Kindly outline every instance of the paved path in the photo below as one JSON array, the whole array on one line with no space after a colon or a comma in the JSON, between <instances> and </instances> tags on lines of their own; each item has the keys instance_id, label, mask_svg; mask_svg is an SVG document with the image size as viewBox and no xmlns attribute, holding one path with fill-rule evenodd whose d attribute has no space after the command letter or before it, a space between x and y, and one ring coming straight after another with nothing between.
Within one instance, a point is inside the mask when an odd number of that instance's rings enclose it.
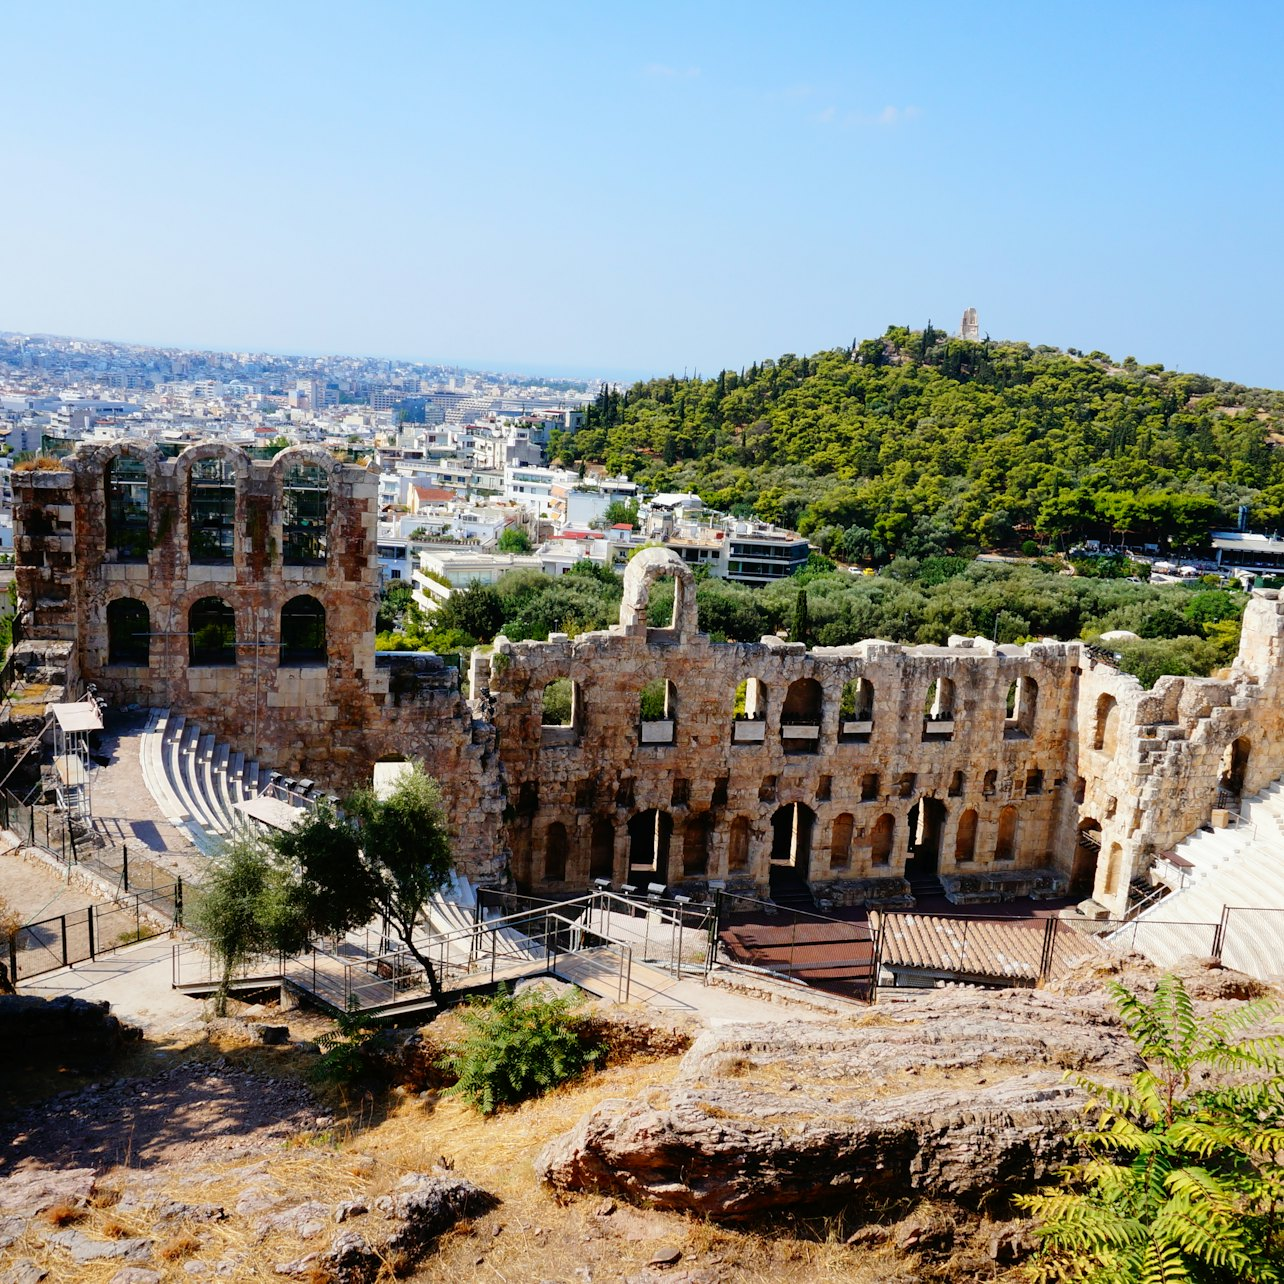
<instances>
[{"instance_id":1,"label":"paved path","mask_svg":"<svg viewBox=\"0 0 1284 1284\"><path fill-rule=\"evenodd\" d=\"M95 758L107 758L107 764L95 767L92 777L93 828L116 845L126 844L131 853L189 879L199 881L209 861L196 850L186 835L169 823L145 785L140 757L141 736L149 717L147 710L134 712L110 710Z\"/></svg>"},{"instance_id":2,"label":"paved path","mask_svg":"<svg viewBox=\"0 0 1284 1284\"><path fill-rule=\"evenodd\" d=\"M93 1001L107 1000L117 1016L143 1028L149 1035L156 1036L199 1024L203 1009L201 1002L173 990L171 984L171 940L166 936L115 951L92 960L34 978L21 984L19 992L50 998L64 994Z\"/></svg>"}]
</instances>

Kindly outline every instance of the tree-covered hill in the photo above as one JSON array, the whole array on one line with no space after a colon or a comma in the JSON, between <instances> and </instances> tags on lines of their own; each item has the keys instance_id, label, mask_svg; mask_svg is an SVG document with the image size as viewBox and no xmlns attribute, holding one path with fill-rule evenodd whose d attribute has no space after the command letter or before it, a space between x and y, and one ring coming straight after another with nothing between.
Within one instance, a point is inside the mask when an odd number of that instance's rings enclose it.
<instances>
[{"instance_id":1,"label":"tree-covered hill","mask_svg":"<svg viewBox=\"0 0 1284 1284\"><path fill-rule=\"evenodd\" d=\"M1239 505L1250 504L1254 528L1274 528L1284 513L1284 455L1271 444L1284 419L1284 394L1110 358L1012 342L971 342L948 337L930 327L920 333L892 326L882 338L805 357L790 355L710 379L666 377L603 393L587 409L585 428L573 436L554 434L549 453L568 461L600 462L653 488L697 491L710 506L795 527L846 560L1008 545L1032 533L1055 545L1087 537L1156 541L1178 548L1201 543L1210 529L1234 523Z\"/></svg>"}]
</instances>

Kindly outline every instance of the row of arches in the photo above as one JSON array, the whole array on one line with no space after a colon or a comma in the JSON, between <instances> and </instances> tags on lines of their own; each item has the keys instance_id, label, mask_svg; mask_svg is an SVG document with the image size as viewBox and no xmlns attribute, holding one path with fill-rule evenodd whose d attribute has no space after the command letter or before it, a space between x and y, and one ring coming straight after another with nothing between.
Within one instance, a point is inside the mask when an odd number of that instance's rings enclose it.
<instances>
[{"instance_id":1,"label":"row of arches","mask_svg":"<svg viewBox=\"0 0 1284 1284\"><path fill-rule=\"evenodd\" d=\"M240 452L221 451L191 459L186 468L186 530L189 561L200 564L230 563L235 555L238 535L236 520L237 488L248 469L248 459ZM282 560L286 565L316 565L325 563L329 548L329 474L321 463L305 460L288 460L281 470ZM103 474L107 546L118 561L146 561L153 543L150 470L147 459L133 454L119 454L106 464Z\"/></svg>"},{"instance_id":2,"label":"row of arches","mask_svg":"<svg viewBox=\"0 0 1284 1284\"><path fill-rule=\"evenodd\" d=\"M206 596L192 603L187 616L188 659L191 666L235 665L236 661L237 634L234 608L218 596ZM279 664L284 667L323 664L327 660L326 615L324 605L311 595L298 595L285 602L280 611ZM109 664L144 666L150 663L150 645L153 634L149 607L138 598L124 597L109 602L106 613Z\"/></svg>"},{"instance_id":3,"label":"row of arches","mask_svg":"<svg viewBox=\"0 0 1284 1284\"><path fill-rule=\"evenodd\" d=\"M785 750L793 752L816 752L825 711L825 691L817 679L799 678L788 685L780 710L780 735ZM679 707L677 686L669 679L654 679L639 691L638 712L642 743L674 743L676 736ZM732 703L733 743L762 743L768 706L767 686L758 678L746 678L736 688ZM838 740L868 741L874 725L875 689L866 678L846 682L840 698ZM544 686L541 701L541 724L546 727L569 727L582 730L584 703L579 684L567 677L557 677ZM1008 737L1027 737L1033 734L1039 687L1033 678L1021 676L1010 684L1005 709L1004 733ZM953 733L955 690L953 680L938 677L929 684L924 700L924 739L949 738Z\"/></svg>"},{"instance_id":4,"label":"row of arches","mask_svg":"<svg viewBox=\"0 0 1284 1284\"><path fill-rule=\"evenodd\" d=\"M672 814L661 807L635 813L627 822L627 872L629 881L665 883L708 876L715 820L711 812L692 813L679 826ZM935 873L948 814L944 802L929 797L913 807L904 822L889 812L881 814L867 830L871 865L891 867L902 845L908 874ZM778 807L771 817L769 865L773 870L787 869L803 879L809 877L818 824L816 812L805 803L795 802ZM1014 863L1018 857L1021 819L1017 807L1008 804L999 811L992 849L980 853L978 846L981 824L978 809L968 807L960 814L953 838L953 859L958 864L971 864L986 856L997 864ZM828 828L828 871L839 876L853 867L858 820L846 811L834 817ZM541 872L546 882L565 882L572 846L567 824L555 820L544 829ZM616 828L609 818L598 816L591 821L589 878L613 878ZM749 873L753 830L747 816L734 816L727 824L727 874Z\"/></svg>"}]
</instances>

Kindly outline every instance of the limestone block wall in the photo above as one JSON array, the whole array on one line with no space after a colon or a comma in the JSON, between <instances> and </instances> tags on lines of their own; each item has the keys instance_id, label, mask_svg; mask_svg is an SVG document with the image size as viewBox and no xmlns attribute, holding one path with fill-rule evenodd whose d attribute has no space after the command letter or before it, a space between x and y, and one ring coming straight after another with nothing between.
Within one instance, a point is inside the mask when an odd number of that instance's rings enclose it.
<instances>
[{"instance_id":1,"label":"limestone block wall","mask_svg":"<svg viewBox=\"0 0 1284 1284\"><path fill-rule=\"evenodd\" d=\"M1077 859L1083 867L1092 861L1093 898L1120 915L1126 906L1128 879L1144 873L1157 854L1170 850L1209 819L1220 794L1250 796L1284 773L1284 607L1275 591L1255 591L1246 609L1239 655L1227 679L1166 677L1145 692L1136 679L1093 661L1087 665L1079 687L1076 717L1079 734L1080 787L1076 829L1086 826L1100 838L1100 857L1080 843Z\"/></svg>"},{"instance_id":2,"label":"limestone block wall","mask_svg":"<svg viewBox=\"0 0 1284 1284\"><path fill-rule=\"evenodd\" d=\"M863 880L904 874L912 837L936 849L935 868L944 873L1039 867L1058 862L1074 817L1066 791L1074 776L1064 729L1071 716L1078 645L1057 643L1001 648L977 639L952 639L951 647L902 647L877 641L814 650L768 638L757 644L714 644L694 628L694 600L679 593L671 628L646 628L643 594L659 565L682 585L690 572L663 550L647 550L650 565L627 578L622 624L607 631L540 643L497 641L488 668L475 681L495 726L509 802L507 837L519 885L555 890L583 887L592 875L633 882L701 883L711 878L764 889L774 849L781 864L780 814L801 803L811 849L799 868L812 885L840 898ZM672 683L672 731L653 744L640 718L639 692L654 679ZM572 726L541 727L542 692L562 677L575 683ZM819 694L814 736L800 740L788 706L800 682ZM733 718L738 683L756 679L762 718L749 728ZM864 680L872 690L871 719L841 716L844 686ZM1006 716L1009 687L1023 680L1037 687L1028 723ZM656 812L668 860L646 877L646 817ZM929 718L925 700L933 682L952 682L951 718Z\"/></svg>"}]
</instances>

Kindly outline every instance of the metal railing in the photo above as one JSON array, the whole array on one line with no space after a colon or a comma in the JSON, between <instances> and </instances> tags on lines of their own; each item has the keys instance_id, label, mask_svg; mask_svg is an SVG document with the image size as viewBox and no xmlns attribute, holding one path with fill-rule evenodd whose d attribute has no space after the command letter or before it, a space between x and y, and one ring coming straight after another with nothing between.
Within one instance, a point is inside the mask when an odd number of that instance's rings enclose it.
<instances>
[{"instance_id":1,"label":"metal railing","mask_svg":"<svg viewBox=\"0 0 1284 1284\"><path fill-rule=\"evenodd\" d=\"M783 981L808 986L842 998L873 1001L876 975L874 935L868 923L786 907L770 901L723 891L717 894L709 964L750 973L764 973Z\"/></svg>"}]
</instances>

